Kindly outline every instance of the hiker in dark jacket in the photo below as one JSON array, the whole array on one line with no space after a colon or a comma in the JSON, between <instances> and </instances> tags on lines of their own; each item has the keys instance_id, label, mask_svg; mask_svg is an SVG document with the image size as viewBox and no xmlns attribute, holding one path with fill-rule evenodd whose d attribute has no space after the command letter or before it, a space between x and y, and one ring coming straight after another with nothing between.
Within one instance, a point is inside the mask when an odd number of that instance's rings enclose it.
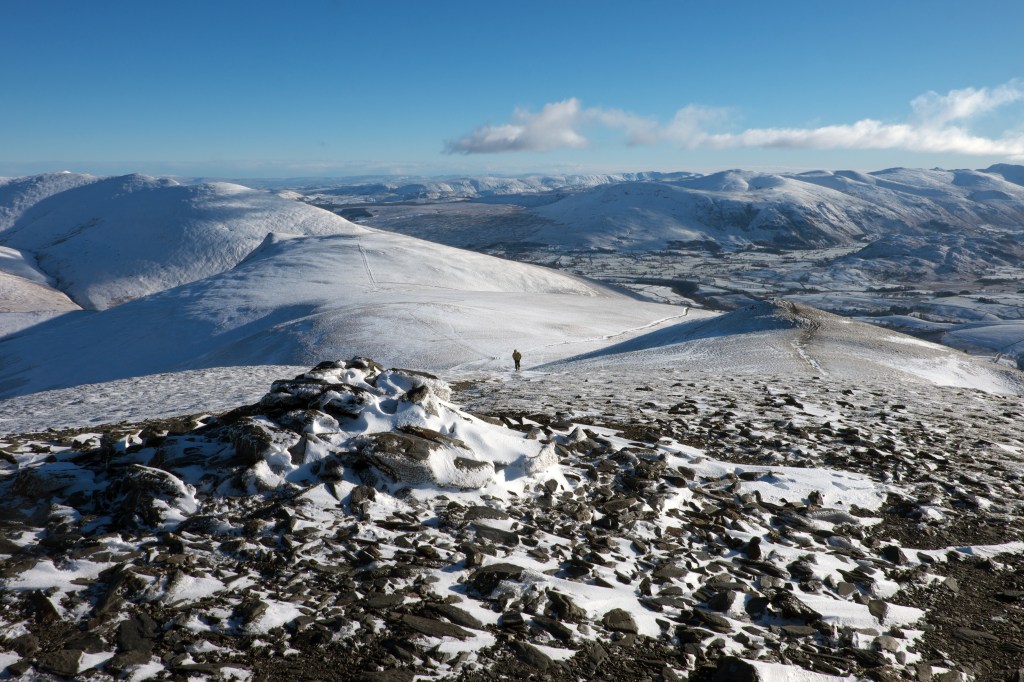
<instances>
[{"instance_id":1,"label":"hiker in dark jacket","mask_svg":"<svg viewBox=\"0 0 1024 682\"><path fill-rule=\"evenodd\" d=\"M514 349L512 356L515 366L515 371L520 371L520 363L522 356L519 351Z\"/></svg>"}]
</instances>

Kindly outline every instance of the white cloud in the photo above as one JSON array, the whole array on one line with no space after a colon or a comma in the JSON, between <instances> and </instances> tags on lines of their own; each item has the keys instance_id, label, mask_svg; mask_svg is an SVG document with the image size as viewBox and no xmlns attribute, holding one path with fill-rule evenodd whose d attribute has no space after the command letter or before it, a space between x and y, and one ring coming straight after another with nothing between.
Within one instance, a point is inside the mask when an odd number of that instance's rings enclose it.
<instances>
[{"instance_id":1,"label":"white cloud","mask_svg":"<svg viewBox=\"0 0 1024 682\"><path fill-rule=\"evenodd\" d=\"M446 145L447 153L491 153L511 151L547 151L560 148L572 148L585 146L588 141L575 129L581 125L581 110L579 101L574 97L559 102L547 104L539 113L534 114L522 109L516 109L511 123L496 126L484 125L463 137Z\"/></svg>"},{"instance_id":2,"label":"white cloud","mask_svg":"<svg viewBox=\"0 0 1024 682\"><path fill-rule=\"evenodd\" d=\"M968 126L973 120L1006 105L1024 100L1024 81L1016 79L994 88L963 88L943 95L933 92L923 94L911 101L912 115L907 122L889 123L868 118L851 123L808 128L751 128L738 132L715 132L729 122L730 110L692 105L678 110L671 121L663 124L652 118L617 109L583 108L575 97L547 105L537 114L517 109L512 123L496 126L484 126L447 145L446 152L471 154L510 151L545 151L562 148L579 148L589 144L582 130L593 127L622 131L626 143L632 145L673 144L690 149L777 148L804 149L895 149L917 152L1024 157L1024 132L1006 131L998 137L988 137L972 133Z\"/></svg>"}]
</instances>

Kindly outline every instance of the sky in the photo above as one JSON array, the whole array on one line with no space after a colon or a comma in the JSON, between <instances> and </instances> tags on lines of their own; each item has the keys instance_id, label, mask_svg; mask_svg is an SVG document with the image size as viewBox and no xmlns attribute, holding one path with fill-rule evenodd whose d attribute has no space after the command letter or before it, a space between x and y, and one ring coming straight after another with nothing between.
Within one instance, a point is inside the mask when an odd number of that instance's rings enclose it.
<instances>
[{"instance_id":1,"label":"sky","mask_svg":"<svg viewBox=\"0 0 1024 682\"><path fill-rule=\"evenodd\" d=\"M684 0L462 2L236 1L5 0L0 25L0 176L67 170L105 175L125 173L232 178L379 175L454 175L671 171L852 169L867 171L896 166L982 168L995 163L1024 163L1024 3L1014 0L862 0L851 2L735 0L722 4Z\"/></svg>"}]
</instances>

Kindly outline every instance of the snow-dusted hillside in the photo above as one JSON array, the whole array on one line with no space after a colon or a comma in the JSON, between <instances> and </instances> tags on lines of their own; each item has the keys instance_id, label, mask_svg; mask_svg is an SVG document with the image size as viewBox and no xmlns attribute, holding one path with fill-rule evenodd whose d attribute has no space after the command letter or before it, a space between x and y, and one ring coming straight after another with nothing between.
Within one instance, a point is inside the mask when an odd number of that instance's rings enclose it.
<instances>
[{"instance_id":1,"label":"snow-dusted hillside","mask_svg":"<svg viewBox=\"0 0 1024 682\"><path fill-rule=\"evenodd\" d=\"M54 285L84 308L101 309L227 270L247 256L271 231L314 235L363 233L363 229L333 214L271 193L229 184L182 185L172 180L133 175L98 179L85 176L57 174L13 181L0 187L18 188L6 198L7 223L0 223L0 244L31 255Z\"/></svg>"},{"instance_id":2,"label":"snow-dusted hillside","mask_svg":"<svg viewBox=\"0 0 1024 682\"><path fill-rule=\"evenodd\" d=\"M272 236L246 260L227 272L95 313L56 319L0 341L0 394L9 395L165 371L243 364L306 364L328 357L371 353L389 364L434 370L465 366L506 365L514 346L523 350L527 366L600 347L614 337L687 315L686 308L644 303L552 270L493 258L389 233L357 229L352 234L321 237Z\"/></svg>"}]
</instances>

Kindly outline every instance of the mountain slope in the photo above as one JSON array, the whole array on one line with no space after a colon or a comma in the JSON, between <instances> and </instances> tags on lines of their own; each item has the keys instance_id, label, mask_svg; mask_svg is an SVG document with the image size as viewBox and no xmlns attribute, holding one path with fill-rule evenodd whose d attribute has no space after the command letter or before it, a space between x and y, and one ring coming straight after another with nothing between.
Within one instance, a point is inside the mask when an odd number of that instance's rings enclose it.
<instances>
[{"instance_id":1,"label":"mountain slope","mask_svg":"<svg viewBox=\"0 0 1024 682\"><path fill-rule=\"evenodd\" d=\"M353 234L318 237L271 237L243 262L227 272L102 311L57 319L0 341L0 395L9 396L47 389L160 372L229 365L306 364L324 359L371 353L389 364L436 370L464 366L505 366L514 346L524 351L526 367L605 345L608 338L688 314L685 308L644 303L549 269L506 261L388 233L358 229Z\"/></svg>"},{"instance_id":2,"label":"mountain slope","mask_svg":"<svg viewBox=\"0 0 1024 682\"><path fill-rule=\"evenodd\" d=\"M0 246L0 337L33 325L56 315L81 309L62 292L53 287L49 279L22 253L14 249Z\"/></svg>"},{"instance_id":3,"label":"mountain slope","mask_svg":"<svg viewBox=\"0 0 1024 682\"><path fill-rule=\"evenodd\" d=\"M0 233L7 230L30 208L44 199L64 191L96 182L100 179L95 176L66 172L20 177L0 178Z\"/></svg>"},{"instance_id":4,"label":"mountain slope","mask_svg":"<svg viewBox=\"0 0 1024 682\"><path fill-rule=\"evenodd\" d=\"M995 393L1024 394L1024 376L1020 372L980 361L957 351L791 302L778 300L754 304L714 318L684 322L575 358L553 363L552 370L570 367L578 372L590 367L680 367L695 373L731 375L778 375L820 377L826 381L893 381L973 388Z\"/></svg>"},{"instance_id":5,"label":"mountain slope","mask_svg":"<svg viewBox=\"0 0 1024 682\"><path fill-rule=\"evenodd\" d=\"M56 281L56 285L84 308L101 309L230 269L252 251L271 231L314 235L363 233L363 229L333 214L280 196L225 183L185 186L171 180L131 175L93 180L46 195L27 208L0 235L0 243L35 256L40 269Z\"/></svg>"}]
</instances>

